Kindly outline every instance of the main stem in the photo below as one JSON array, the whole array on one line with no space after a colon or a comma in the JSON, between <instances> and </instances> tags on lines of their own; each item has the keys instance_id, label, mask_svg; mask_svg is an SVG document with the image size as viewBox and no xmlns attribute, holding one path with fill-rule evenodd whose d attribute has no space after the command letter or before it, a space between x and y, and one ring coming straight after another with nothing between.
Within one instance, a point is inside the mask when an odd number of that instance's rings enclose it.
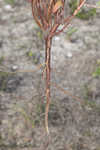
<instances>
[{"instance_id":1,"label":"main stem","mask_svg":"<svg viewBox=\"0 0 100 150\"><path fill-rule=\"evenodd\" d=\"M50 101L50 73L51 69L50 65L51 53L51 47L52 37L51 39L48 35L45 39L45 45L46 47L45 52L45 56L46 70L46 100L45 115L45 123L46 131L49 135L48 124L48 116Z\"/></svg>"}]
</instances>

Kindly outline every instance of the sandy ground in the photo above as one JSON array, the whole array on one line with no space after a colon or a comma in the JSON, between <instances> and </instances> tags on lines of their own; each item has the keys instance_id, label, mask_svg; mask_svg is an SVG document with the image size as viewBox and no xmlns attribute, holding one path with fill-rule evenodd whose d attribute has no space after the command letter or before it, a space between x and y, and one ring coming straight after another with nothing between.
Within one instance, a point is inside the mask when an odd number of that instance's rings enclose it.
<instances>
[{"instance_id":1,"label":"sandy ground","mask_svg":"<svg viewBox=\"0 0 100 150\"><path fill-rule=\"evenodd\" d=\"M100 75L95 75L96 70L100 67L100 13L98 10L96 16L86 21L75 19L66 31L53 39L51 65L52 63L51 86L51 105L49 113L49 123L50 137L46 136L44 125L45 101L45 77L42 79L42 73L43 67L39 69L39 64L44 63L44 43L41 31L40 30L35 23L32 16L30 3L23 0L19 1L15 1L11 6L4 0L0 0L0 150L40 150L44 149L53 150L100 150ZM73 27L77 30L70 36L67 35L68 31Z\"/></svg>"}]
</instances>

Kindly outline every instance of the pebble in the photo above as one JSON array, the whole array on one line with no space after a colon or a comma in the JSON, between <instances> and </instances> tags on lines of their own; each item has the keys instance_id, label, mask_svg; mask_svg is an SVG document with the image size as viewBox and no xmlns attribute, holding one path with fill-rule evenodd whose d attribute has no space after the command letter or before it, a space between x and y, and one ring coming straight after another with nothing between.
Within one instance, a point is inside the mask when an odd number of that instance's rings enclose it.
<instances>
[{"instance_id":1,"label":"pebble","mask_svg":"<svg viewBox=\"0 0 100 150\"><path fill-rule=\"evenodd\" d=\"M59 41L60 39L57 35L55 38L55 41Z\"/></svg>"},{"instance_id":2,"label":"pebble","mask_svg":"<svg viewBox=\"0 0 100 150\"><path fill-rule=\"evenodd\" d=\"M68 52L67 55L68 58L72 58L72 53L70 52Z\"/></svg>"},{"instance_id":3,"label":"pebble","mask_svg":"<svg viewBox=\"0 0 100 150\"><path fill-rule=\"evenodd\" d=\"M5 5L4 9L5 7L5 11L6 9L8 11L12 9L11 5Z\"/></svg>"},{"instance_id":4,"label":"pebble","mask_svg":"<svg viewBox=\"0 0 100 150\"><path fill-rule=\"evenodd\" d=\"M18 70L18 66L17 65L13 65L15 66L12 66L11 70L13 71L17 71Z\"/></svg>"}]
</instances>

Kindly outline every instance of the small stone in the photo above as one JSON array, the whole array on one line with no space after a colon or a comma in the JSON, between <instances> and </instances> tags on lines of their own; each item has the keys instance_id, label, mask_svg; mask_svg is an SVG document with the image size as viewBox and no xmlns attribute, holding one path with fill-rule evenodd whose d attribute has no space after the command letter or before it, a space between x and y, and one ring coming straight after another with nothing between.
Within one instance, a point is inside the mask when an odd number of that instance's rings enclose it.
<instances>
[{"instance_id":1,"label":"small stone","mask_svg":"<svg viewBox=\"0 0 100 150\"><path fill-rule=\"evenodd\" d=\"M67 55L68 58L72 58L72 53L70 52L68 52Z\"/></svg>"},{"instance_id":2,"label":"small stone","mask_svg":"<svg viewBox=\"0 0 100 150\"><path fill-rule=\"evenodd\" d=\"M55 38L55 41L59 41L60 39L57 35Z\"/></svg>"},{"instance_id":3,"label":"small stone","mask_svg":"<svg viewBox=\"0 0 100 150\"><path fill-rule=\"evenodd\" d=\"M18 70L18 66L17 65L13 65L15 66L12 66L11 70L13 71L17 71Z\"/></svg>"},{"instance_id":4,"label":"small stone","mask_svg":"<svg viewBox=\"0 0 100 150\"><path fill-rule=\"evenodd\" d=\"M3 8L6 8L4 9L8 11L12 9L11 5L7 5Z\"/></svg>"}]
</instances>

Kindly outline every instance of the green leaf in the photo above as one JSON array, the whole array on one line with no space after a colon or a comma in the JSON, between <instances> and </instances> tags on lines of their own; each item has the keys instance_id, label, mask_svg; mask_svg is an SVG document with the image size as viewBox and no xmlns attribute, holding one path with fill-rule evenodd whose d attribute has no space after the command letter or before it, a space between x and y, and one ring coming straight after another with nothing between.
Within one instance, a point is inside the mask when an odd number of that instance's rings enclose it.
<instances>
[{"instance_id":1,"label":"green leaf","mask_svg":"<svg viewBox=\"0 0 100 150\"><path fill-rule=\"evenodd\" d=\"M93 74L93 77L97 77L100 76L100 68L99 66Z\"/></svg>"},{"instance_id":2,"label":"green leaf","mask_svg":"<svg viewBox=\"0 0 100 150\"><path fill-rule=\"evenodd\" d=\"M33 55L32 51L30 51L26 54L30 57L34 56Z\"/></svg>"},{"instance_id":3,"label":"green leaf","mask_svg":"<svg viewBox=\"0 0 100 150\"><path fill-rule=\"evenodd\" d=\"M100 1L99 1L95 4L98 6L100 6Z\"/></svg>"}]
</instances>

